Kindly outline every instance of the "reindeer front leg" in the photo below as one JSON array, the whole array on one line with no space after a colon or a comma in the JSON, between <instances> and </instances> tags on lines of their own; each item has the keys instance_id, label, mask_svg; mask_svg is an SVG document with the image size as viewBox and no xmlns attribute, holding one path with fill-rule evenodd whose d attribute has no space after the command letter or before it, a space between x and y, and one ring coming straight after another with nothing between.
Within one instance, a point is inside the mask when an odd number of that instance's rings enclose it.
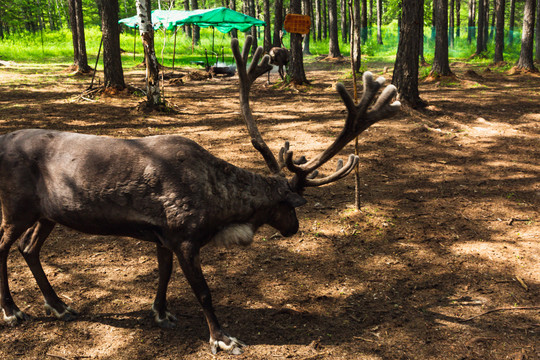
<instances>
[{"instance_id":1,"label":"reindeer front leg","mask_svg":"<svg viewBox=\"0 0 540 360\"><path fill-rule=\"evenodd\" d=\"M202 305L204 314L210 331L210 340L211 350L214 355L219 349L224 350L230 353L237 355L242 353L241 348L246 345L236 339L225 334L222 329L215 314L212 302L210 290L203 275L200 262L199 251L199 247L189 242L183 242L176 252L181 267L200 304Z\"/></svg>"}]
</instances>

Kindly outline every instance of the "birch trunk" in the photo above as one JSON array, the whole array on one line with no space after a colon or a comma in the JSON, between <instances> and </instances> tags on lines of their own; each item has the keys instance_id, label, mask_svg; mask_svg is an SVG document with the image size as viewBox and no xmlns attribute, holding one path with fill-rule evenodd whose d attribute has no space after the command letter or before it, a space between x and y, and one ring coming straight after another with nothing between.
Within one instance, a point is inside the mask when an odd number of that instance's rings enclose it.
<instances>
[{"instance_id":1,"label":"birch trunk","mask_svg":"<svg viewBox=\"0 0 540 360\"><path fill-rule=\"evenodd\" d=\"M155 53L154 42L153 29L151 21L151 15L150 0L136 0L137 15L139 19L139 29L143 44L145 57L146 71L147 99L147 106L152 107L161 104L161 99L159 85L159 71L157 58Z\"/></svg>"}]
</instances>

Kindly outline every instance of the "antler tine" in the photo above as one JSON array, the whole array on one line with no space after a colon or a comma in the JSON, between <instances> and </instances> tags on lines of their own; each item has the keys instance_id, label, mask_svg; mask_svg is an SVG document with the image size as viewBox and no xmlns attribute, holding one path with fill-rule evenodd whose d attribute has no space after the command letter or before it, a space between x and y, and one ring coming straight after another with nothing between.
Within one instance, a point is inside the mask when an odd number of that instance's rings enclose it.
<instances>
[{"instance_id":1,"label":"antler tine","mask_svg":"<svg viewBox=\"0 0 540 360\"><path fill-rule=\"evenodd\" d=\"M253 39L250 35L246 39L242 52L240 52L238 39L234 38L231 41L231 48L237 65L237 69L239 77L239 93L241 109L244 121L251 138L252 145L260 152L271 172L278 175L281 171L280 165L271 151L263 139L259 131L252 114L249 102L249 92L252 84L257 77L265 73L271 69L271 65L269 65L269 57L265 56L259 64L259 60L262 54L262 49L260 46L256 51L248 71L246 68L249 52Z\"/></svg>"},{"instance_id":2,"label":"antler tine","mask_svg":"<svg viewBox=\"0 0 540 360\"><path fill-rule=\"evenodd\" d=\"M308 175L306 179L306 187L311 187L324 185L338 180L345 177L352 171L359 161L359 157L355 155L351 154L346 164L344 166L341 158L338 162L338 169L332 174L326 177L317 179ZM314 173L318 171L315 169Z\"/></svg>"},{"instance_id":3,"label":"antler tine","mask_svg":"<svg viewBox=\"0 0 540 360\"><path fill-rule=\"evenodd\" d=\"M373 81L373 75L369 72L365 72L363 77L364 83L364 91L359 104L355 105L354 101L349 93L341 83L337 83L337 91L344 103L348 111L347 117L344 127L339 135L336 139L326 150L303 165L299 165L293 164L292 160L293 156L292 151L288 150L285 155L285 160L287 168L296 175L290 181L292 186L298 189L302 189L308 186L317 186L329 183L337 180L347 175L354 167L359 160L349 156L349 160L345 166L339 169L333 174L321 179L314 179L309 175L337 154L341 149L362 132L379 120L390 117L398 111L401 105L399 101L391 102L397 93L396 88L392 85L387 86L377 100L371 109L368 110L369 106L373 103L380 88L383 86L385 80L382 76Z\"/></svg>"}]
</instances>

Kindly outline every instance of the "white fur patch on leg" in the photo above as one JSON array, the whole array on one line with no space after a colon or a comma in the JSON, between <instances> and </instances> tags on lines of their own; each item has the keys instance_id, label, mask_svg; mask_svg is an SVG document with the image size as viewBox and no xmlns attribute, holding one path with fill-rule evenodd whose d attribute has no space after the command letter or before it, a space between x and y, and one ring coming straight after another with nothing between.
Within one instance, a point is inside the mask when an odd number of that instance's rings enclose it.
<instances>
[{"instance_id":1,"label":"white fur patch on leg","mask_svg":"<svg viewBox=\"0 0 540 360\"><path fill-rule=\"evenodd\" d=\"M56 318L65 320L69 320L73 318L72 316L77 314L77 312L67 305L62 313L60 313L46 302L45 303L44 305L47 316L48 315L52 313Z\"/></svg>"},{"instance_id":2,"label":"white fur patch on leg","mask_svg":"<svg viewBox=\"0 0 540 360\"><path fill-rule=\"evenodd\" d=\"M8 316L6 314L5 309L2 309L3 314L3 318L6 323L11 326L15 325L17 324L19 319L23 319L24 317L24 313L23 315L22 311L17 311L14 315Z\"/></svg>"},{"instance_id":3,"label":"white fur patch on leg","mask_svg":"<svg viewBox=\"0 0 540 360\"><path fill-rule=\"evenodd\" d=\"M229 345L225 344L225 342L216 340L211 337L210 336L210 340L211 350L213 354L216 354L219 348L220 349L226 351L234 355L238 355L242 353L243 352L242 347L247 346L242 342L233 337L229 337L227 338L231 341Z\"/></svg>"},{"instance_id":4,"label":"white fur patch on leg","mask_svg":"<svg viewBox=\"0 0 540 360\"><path fill-rule=\"evenodd\" d=\"M239 245L246 246L250 245L253 241L254 232L250 224L233 224L228 226L227 226L219 232L213 237L212 242L217 245L226 247L230 247L234 245Z\"/></svg>"},{"instance_id":5,"label":"white fur patch on leg","mask_svg":"<svg viewBox=\"0 0 540 360\"><path fill-rule=\"evenodd\" d=\"M154 319L158 326L163 327L171 328L175 326L175 322L177 321L177 318L171 313L167 311L165 313L165 318L160 318L159 313L155 308L154 303L152 306L152 310L154 314Z\"/></svg>"}]
</instances>

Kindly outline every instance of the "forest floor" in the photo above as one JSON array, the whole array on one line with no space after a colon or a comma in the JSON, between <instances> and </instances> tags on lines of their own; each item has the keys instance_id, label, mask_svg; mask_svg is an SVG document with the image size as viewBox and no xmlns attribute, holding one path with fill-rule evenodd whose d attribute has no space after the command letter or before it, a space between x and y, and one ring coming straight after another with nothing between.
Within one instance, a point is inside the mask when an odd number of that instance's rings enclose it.
<instances>
[{"instance_id":1,"label":"forest floor","mask_svg":"<svg viewBox=\"0 0 540 360\"><path fill-rule=\"evenodd\" d=\"M285 239L268 226L260 230L251 248L203 248L202 255L203 268L212 291L216 312L227 332L248 344L243 355L210 354L208 342L209 333L200 307L177 265L169 289L169 308L180 319L177 328L165 331L154 325L150 309L158 283L154 245L128 239L85 235L57 225L42 251L42 261L49 279L63 300L81 313L75 321L63 322L45 315L41 294L26 264L14 246L9 257L10 284L16 302L32 319L12 328L0 322L0 359L446 359L540 359L540 74L511 74L463 63L452 63L456 78L420 83L420 94L430 105L420 112L406 107L396 116L376 124L360 136L361 211L354 210L354 176L328 186L307 189L308 204L298 209L300 232ZM48 128L118 137L137 137L162 134L181 134L198 142L212 153L236 165L262 173L266 171L262 158L252 147L240 117L236 77L184 82L176 85L166 82L165 95L178 114L143 114L135 109L143 98L123 93L88 101L78 98L91 80L71 75L60 67L0 66L0 134L24 128ZM293 89L281 86L277 74L272 74L273 85L267 87L265 78L257 80L252 91L252 107L265 140L275 152L288 139L294 152L311 157L323 150L340 132L346 113L334 85L337 80L352 88L348 63L320 62L307 65L307 76L312 85ZM126 82L142 89L144 84L142 69L126 70ZM390 80L392 71L385 73L386 64L367 63L365 68ZM351 144L343 152L342 158L354 151Z\"/></svg>"}]
</instances>

